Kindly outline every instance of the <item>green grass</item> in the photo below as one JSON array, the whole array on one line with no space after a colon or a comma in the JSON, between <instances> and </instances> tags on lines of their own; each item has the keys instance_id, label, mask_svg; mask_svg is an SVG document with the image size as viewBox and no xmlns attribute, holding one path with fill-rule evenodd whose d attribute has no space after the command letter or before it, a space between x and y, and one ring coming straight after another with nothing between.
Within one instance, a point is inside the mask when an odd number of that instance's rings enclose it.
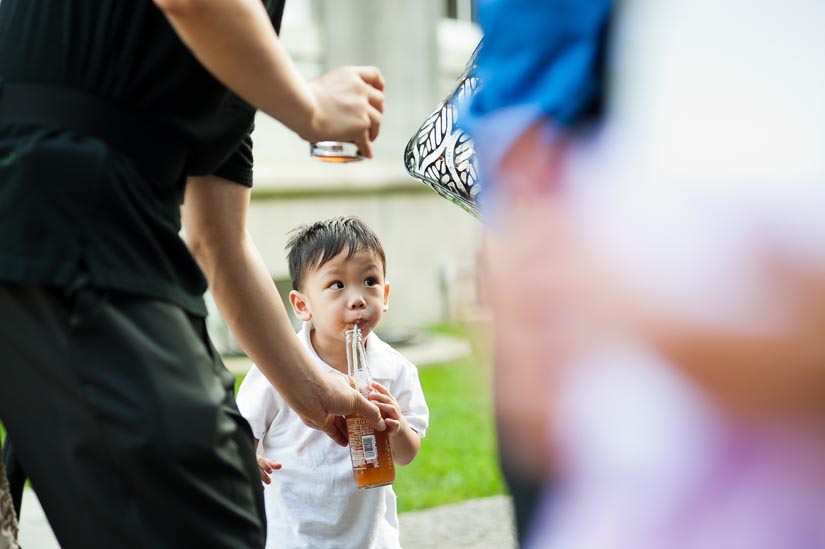
<instances>
[{"instance_id":1,"label":"green grass","mask_svg":"<svg viewBox=\"0 0 825 549\"><path fill-rule=\"evenodd\" d=\"M490 397L485 370L475 357L439 365L429 366L419 370L422 386L430 408L430 425L418 456L409 466L397 468L397 478L394 486L398 499L399 512L422 509L444 504L503 493L505 488L498 469Z\"/></svg>"},{"instance_id":2,"label":"green grass","mask_svg":"<svg viewBox=\"0 0 825 549\"><path fill-rule=\"evenodd\" d=\"M492 407L492 393L490 385L489 364L476 353L464 359L420 368L419 374L423 390L430 409L430 425L418 456L410 465L398 468L394 487L397 495L399 512L421 509L464 500L501 494L506 490L498 465ZM451 323L428 326L427 332L433 335L444 335L468 339L474 342L472 327Z\"/></svg>"},{"instance_id":3,"label":"green grass","mask_svg":"<svg viewBox=\"0 0 825 549\"><path fill-rule=\"evenodd\" d=\"M454 336L452 337L466 338L467 334L467 329L461 325L452 323L440 323L438 324L433 324L426 327L425 331L429 334L433 335Z\"/></svg>"}]
</instances>

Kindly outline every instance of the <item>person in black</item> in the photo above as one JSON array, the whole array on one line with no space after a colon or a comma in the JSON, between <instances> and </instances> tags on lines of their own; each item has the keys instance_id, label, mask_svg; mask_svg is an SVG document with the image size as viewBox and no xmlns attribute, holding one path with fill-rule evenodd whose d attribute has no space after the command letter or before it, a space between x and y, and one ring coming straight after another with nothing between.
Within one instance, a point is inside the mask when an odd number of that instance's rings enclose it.
<instances>
[{"instance_id":1,"label":"person in black","mask_svg":"<svg viewBox=\"0 0 825 549\"><path fill-rule=\"evenodd\" d=\"M265 523L259 478L249 430L233 403L233 382L210 343L205 330L203 295L208 283L224 316L246 351L306 422L345 444L337 417L357 410L382 429L379 410L350 388L343 377L321 374L297 344L277 292L244 228L252 176L251 131L255 108L264 110L308 141L331 139L355 142L367 157L379 129L383 107L383 79L375 67L336 68L313 82L302 81L275 34L283 7L280 2L253 0L1 0L0 5L0 350L0 416L62 547L263 547ZM182 209L188 243L179 237Z\"/></svg>"}]
</instances>

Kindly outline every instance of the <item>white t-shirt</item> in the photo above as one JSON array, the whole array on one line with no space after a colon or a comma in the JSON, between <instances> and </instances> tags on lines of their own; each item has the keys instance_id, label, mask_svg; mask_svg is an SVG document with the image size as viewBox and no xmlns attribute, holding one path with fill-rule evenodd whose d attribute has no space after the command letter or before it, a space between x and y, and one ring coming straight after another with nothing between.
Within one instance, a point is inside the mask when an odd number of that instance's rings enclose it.
<instances>
[{"instance_id":1,"label":"white t-shirt","mask_svg":"<svg viewBox=\"0 0 825 549\"><path fill-rule=\"evenodd\" d=\"M355 487L348 447L340 447L324 433L307 427L254 365L240 386L237 398L238 407L251 426L254 437L260 440L258 452L282 464L283 468L271 475L272 484L265 486L265 500L268 525L267 548L400 548L395 494L391 486L362 490ZM429 413L415 366L373 333L368 336L366 343L367 360L373 378L386 387L396 399L410 427L423 437L428 425ZM333 370L316 353L310 341L311 323L305 323L297 336L323 370Z\"/></svg>"}]
</instances>

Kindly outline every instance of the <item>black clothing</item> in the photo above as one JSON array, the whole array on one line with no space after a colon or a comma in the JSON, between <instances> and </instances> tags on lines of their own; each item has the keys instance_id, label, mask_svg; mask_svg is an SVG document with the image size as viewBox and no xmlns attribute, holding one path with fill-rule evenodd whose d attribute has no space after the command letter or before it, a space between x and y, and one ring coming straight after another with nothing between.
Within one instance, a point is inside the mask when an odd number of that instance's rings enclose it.
<instances>
[{"instance_id":1,"label":"black clothing","mask_svg":"<svg viewBox=\"0 0 825 549\"><path fill-rule=\"evenodd\" d=\"M206 288L205 279L178 235L181 225L179 211L183 179L157 182L146 175L152 172L106 142L73 132L6 124L0 119L0 280L65 286L79 270L88 272L94 287L118 290L170 301L196 314L206 315L202 295ZM87 92L156 126L159 134L171 134L185 142L190 152L185 175L215 174L248 186L252 183L251 131L255 110L227 90L199 64L150 0L1 0L0 5L0 102L2 98L2 82L50 85ZM269 1L266 6L275 17L280 17L282 2Z\"/></svg>"},{"instance_id":2,"label":"black clothing","mask_svg":"<svg viewBox=\"0 0 825 549\"><path fill-rule=\"evenodd\" d=\"M3 353L3 381L0 385L0 415L62 547L87 549L188 547L248 549L265 545L265 518L262 488L255 458L251 431L234 404L234 376L228 373L207 338L204 319L184 312L170 303L115 293L104 293L81 285L72 293L34 285L0 284L0 325L16 328L0 330L0 349L27 349L27 353ZM6 383L10 372L15 383Z\"/></svg>"},{"instance_id":3,"label":"black clothing","mask_svg":"<svg viewBox=\"0 0 825 549\"><path fill-rule=\"evenodd\" d=\"M523 479L518 468L509 463L508 454L502 449L503 443L500 437L498 443L498 456L501 473L511 497L511 502L515 526L517 543L521 546L526 543L531 530L532 524L546 488L544 484L536 480ZM497 433L502 433L501 429L497 429Z\"/></svg>"},{"instance_id":4,"label":"black clothing","mask_svg":"<svg viewBox=\"0 0 825 549\"><path fill-rule=\"evenodd\" d=\"M0 415L63 548L160 547L251 548L264 546L266 521L251 432L234 405L234 383L208 341L204 325L206 280L179 235L181 224L179 208L185 176L214 174L247 186L252 182L251 130L255 110L229 92L197 63L151 0L0 0L0 116L3 111L3 81L9 90L31 85L78 92L146 125L156 129L157 142L184 143L186 166L177 178L160 175L153 162L99 129L99 114L67 123L60 119L66 107L55 108L56 124L0 117ZM277 30L284 2L264 0Z\"/></svg>"}]
</instances>

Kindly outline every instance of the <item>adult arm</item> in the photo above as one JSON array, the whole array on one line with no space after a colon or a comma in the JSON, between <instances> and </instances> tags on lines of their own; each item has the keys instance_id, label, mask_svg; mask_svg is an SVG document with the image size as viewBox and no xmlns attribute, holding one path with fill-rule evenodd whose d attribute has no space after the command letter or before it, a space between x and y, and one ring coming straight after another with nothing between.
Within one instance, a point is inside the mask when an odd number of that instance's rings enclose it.
<instances>
[{"instance_id":1,"label":"adult arm","mask_svg":"<svg viewBox=\"0 0 825 549\"><path fill-rule=\"evenodd\" d=\"M801 276L792 276L783 281L782 289L773 289L783 293L777 306L763 308L764 318L782 318L769 329L747 331L698 325L675 316L655 312L647 314L641 325L640 333L645 336L689 376L722 404L741 416L758 419L789 419L820 427L825 414L825 339L821 333L825 319L825 272L811 266L799 267Z\"/></svg>"},{"instance_id":2,"label":"adult arm","mask_svg":"<svg viewBox=\"0 0 825 549\"><path fill-rule=\"evenodd\" d=\"M344 376L324 374L303 348L295 335L279 294L252 240L246 230L246 216L251 190L247 187L213 176L189 178L182 213L189 247L208 280L211 292L227 324L247 354L288 403L301 417L307 425L324 431L339 444L346 445L345 429L337 417L354 412L363 414L371 424L382 430L385 426L377 407L351 388Z\"/></svg>"},{"instance_id":3,"label":"adult arm","mask_svg":"<svg viewBox=\"0 0 825 549\"><path fill-rule=\"evenodd\" d=\"M791 259L772 258L756 273L762 283L760 301L751 303L753 324L734 327L707 323L685 315L683 311L653 298L643 289L620 277L586 241L577 235L572 221L566 217L563 204L548 200L521 200L501 223L502 229L488 234L483 282L499 327L498 350L506 358L507 370L498 370L495 384L500 411L512 415L508 424L523 426L551 416L536 413L538 395L553 387L553 364L566 362L572 356L611 342L612 338L642 341L662 354L719 404L740 417L758 420L790 420L819 424L825 416L825 338L821 337L825 318L825 269L820 265L793 263ZM513 300L498 290L514 280L531 291L531 300Z\"/></svg>"},{"instance_id":4,"label":"adult arm","mask_svg":"<svg viewBox=\"0 0 825 549\"><path fill-rule=\"evenodd\" d=\"M180 37L207 70L246 101L270 115L308 141L330 139L355 142L365 156L372 157L370 142L378 135L383 107L383 78L376 67L345 67L333 70L313 82L305 82L281 44L261 0L154 0Z\"/></svg>"},{"instance_id":5,"label":"adult arm","mask_svg":"<svg viewBox=\"0 0 825 549\"><path fill-rule=\"evenodd\" d=\"M613 0L479 0L477 4L484 40L478 56L476 73L482 85L470 104L464 107L459 120L474 140L483 177L482 210L489 232L480 266L480 285L495 322L493 384L500 447L514 474L528 478L551 475L555 458L550 439L539 434L549 432L553 419L554 384L550 364L557 360L560 333L541 324L551 300L538 289L558 270L542 234L548 221L542 204L552 200L564 154L564 140L560 138L594 111L601 100L603 51ZM529 300L512 300L512 284L529 290Z\"/></svg>"}]
</instances>

